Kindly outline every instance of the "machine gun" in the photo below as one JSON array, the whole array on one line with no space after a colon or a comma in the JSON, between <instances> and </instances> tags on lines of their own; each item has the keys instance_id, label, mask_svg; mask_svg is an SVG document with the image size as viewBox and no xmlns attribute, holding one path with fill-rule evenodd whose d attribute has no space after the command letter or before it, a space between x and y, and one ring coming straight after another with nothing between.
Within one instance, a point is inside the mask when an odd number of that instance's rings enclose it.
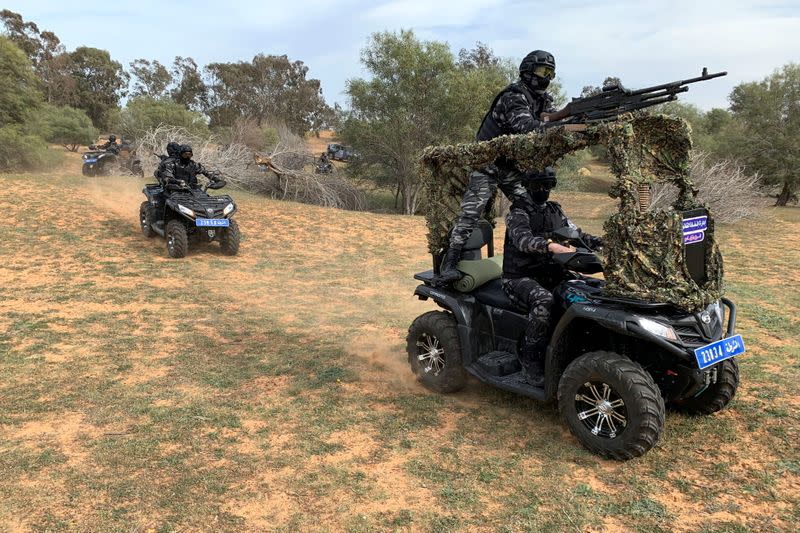
<instances>
[{"instance_id":1,"label":"machine gun","mask_svg":"<svg viewBox=\"0 0 800 533\"><path fill-rule=\"evenodd\" d=\"M687 92L689 88L686 85L727 75L726 71L709 74L707 68L703 68L701 76L694 78L666 83L661 85L635 90L626 89L620 84L604 86L600 93L583 98L574 98L562 110L549 114L544 127L548 129L559 126L580 125L611 120L624 113L630 112L676 100L678 93Z\"/></svg>"}]
</instances>

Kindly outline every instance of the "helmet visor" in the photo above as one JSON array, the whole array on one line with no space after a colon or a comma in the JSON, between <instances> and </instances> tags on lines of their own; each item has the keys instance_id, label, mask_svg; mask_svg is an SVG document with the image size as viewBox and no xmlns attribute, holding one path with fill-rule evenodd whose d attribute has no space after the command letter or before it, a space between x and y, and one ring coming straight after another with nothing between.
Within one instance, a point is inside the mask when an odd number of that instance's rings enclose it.
<instances>
[{"instance_id":1,"label":"helmet visor","mask_svg":"<svg viewBox=\"0 0 800 533\"><path fill-rule=\"evenodd\" d=\"M553 67L542 65L536 66L533 70L534 75L550 80L554 79L555 75L555 70Z\"/></svg>"},{"instance_id":2,"label":"helmet visor","mask_svg":"<svg viewBox=\"0 0 800 533\"><path fill-rule=\"evenodd\" d=\"M553 190L556 186L556 179L545 179L543 180L537 180L533 181L528 184L528 189L535 192L540 191L549 191Z\"/></svg>"}]
</instances>

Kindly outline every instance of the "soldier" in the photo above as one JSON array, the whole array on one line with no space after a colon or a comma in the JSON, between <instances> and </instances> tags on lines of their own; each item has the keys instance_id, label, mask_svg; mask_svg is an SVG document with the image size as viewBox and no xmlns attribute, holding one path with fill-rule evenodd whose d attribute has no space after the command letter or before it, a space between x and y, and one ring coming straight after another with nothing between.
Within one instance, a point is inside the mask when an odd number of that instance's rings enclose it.
<instances>
[{"instance_id":1,"label":"soldier","mask_svg":"<svg viewBox=\"0 0 800 533\"><path fill-rule=\"evenodd\" d=\"M548 200L550 192L557 184L554 169L548 168L545 172L526 175L526 187L532 201L514 201L507 217L504 249L502 283L504 292L519 307L528 311L529 321L520 350L519 357L530 384L540 387L544 385L544 357L548 341L549 322L553 297L547 287L553 287L563 280L566 273L562 266L552 260L552 254L574 252L574 248L553 242L550 238L552 231L565 227L577 228L566 216L558 203ZM602 240L579 230L582 240L593 249L602 246Z\"/></svg>"},{"instance_id":2,"label":"soldier","mask_svg":"<svg viewBox=\"0 0 800 533\"><path fill-rule=\"evenodd\" d=\"M119 148L116 142L116 136L112 134L108 138L107 142L97 147L100 149L112 152L116 154L119 152Z\"/></svg>"},{"instance_id":3,"label":"soldier","mask_svg":"<svg viewBox=\"0 0 800 533\"><path fill-rule=\"evenodd\" d=\"M158 156L161 160L157 168L154 172L154 175L162 186L165 184L162 174L168 162L179 157L179 150L181 146L179 143L173 141L166 144L166 149L167 155L160 155Z\"/></svg>"},{"instance_id":4,"label":"soldier","mask_svg":"<svg viewBox=\"0 0 800 533\"><path fill-rule=\"evenodd\" d=\"M555 61L553 55L545 51L537 50L528 54L522 61L519 68L520 79L504 89L496 96L477 133L477 141L486 141L502 135L527 133L540 130L547 113L554 112L553 99L545 90L555 75ZM439 281L443 283L455 281L462 276L456 267L460 259L462 248L498 187L513 202L529 202L520 174L513 161L498 159L495 163L471 173L469 183L461 204L461 214L451 232L449 247L441 265Z\"/></svg>"},{"instance_id":5,"label":"soldier","mask_svg":"<svg viewBox=\"0 0 800 533\"><path fill-rule=\"evenodd\" d=\"M210 171L204 167L199 163L192 160L193 154L191 145L181 145L178 151L179 157L175 158L170 158L166 160L161 176L167 188L183 188L187 186L193 188L198 187L197 175L201 174L209 178L212 182L221 180L218 173Z\"/></svg>"}]
</instances>

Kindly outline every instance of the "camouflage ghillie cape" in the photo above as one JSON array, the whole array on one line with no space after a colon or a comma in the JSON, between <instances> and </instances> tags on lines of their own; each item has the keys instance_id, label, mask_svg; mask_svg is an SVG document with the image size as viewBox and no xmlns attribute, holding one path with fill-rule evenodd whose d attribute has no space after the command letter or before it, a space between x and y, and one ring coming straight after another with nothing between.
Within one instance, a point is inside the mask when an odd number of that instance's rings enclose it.
<instances>
[{"instance_id":1,"label":"camouflage ghillie cape","mask_svg":"<svg viewBox=\"0 0 800 533\"><path fill-rule=\"evenodd\" d=\"M438 253L447 246L449 230L460 213L460 202L468 182L469 172L492 163L500 156L515 161L521 171L535 171L554 164L564 155L589 146L600 144L607 146L612 170L617 179L609 194L620 201L619 212L611 216L604 225L606 291L609 295L670 303L687 310L698 311L721 297L723 271L721 254L715 241L713 221L709 215L707 232L706 281L701 287L690 276L683 253L682 211L702 207L696 198L697 191L689 179L689 153L691 142L689 125L681 119L659 115L627 115L613 122L596 124L579 133L555 127L545 133L504 136L485 142L426 148L421 157L421 171L426 184L428 240L430 253ZM678 200L667 210L649 211L640 200L640 192L655 182L671 182L679 188ZM493 214L486 213L487 219L492 222Z\"/></svg>"}]
</instances>

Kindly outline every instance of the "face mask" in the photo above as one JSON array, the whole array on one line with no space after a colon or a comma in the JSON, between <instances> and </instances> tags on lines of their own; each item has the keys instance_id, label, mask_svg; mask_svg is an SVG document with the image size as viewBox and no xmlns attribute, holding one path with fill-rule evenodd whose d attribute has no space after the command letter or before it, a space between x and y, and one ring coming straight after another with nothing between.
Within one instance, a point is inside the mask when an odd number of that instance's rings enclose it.
<instances>
[{"instance_id":1,"label":"face mask","mask_svg":"<svg viewBox=\"0 0 800 533\"><path fill-rule=\"evenodd\" d=\"M535 84L538 90L544 90L549 86L550 80L550 79L545 77L541 77L534 75L533 78Z\"/></svg>"},{"instance_id":2,"label":"face mask","mask_svg":"<svg viewBox=\"0 0 800 533\"><path fill-rule=\"evenodd\" d=\"M189 162L190 161L192 156L191 155L187 155L181 154L180 157L181 162L184 163L184 164Z\"/></svg>"},{"instance_id":3,"label":"face mask","mask_svg":"<svg viewBox=\"0 0 800 533\"><path fill-rule=\"evenodd\" d=\"M533 200L536 204L544 204L548 200L550 192L549 190L541 190L539 191L535 191L530 193Z\"/></svg>"}]
</instances>

